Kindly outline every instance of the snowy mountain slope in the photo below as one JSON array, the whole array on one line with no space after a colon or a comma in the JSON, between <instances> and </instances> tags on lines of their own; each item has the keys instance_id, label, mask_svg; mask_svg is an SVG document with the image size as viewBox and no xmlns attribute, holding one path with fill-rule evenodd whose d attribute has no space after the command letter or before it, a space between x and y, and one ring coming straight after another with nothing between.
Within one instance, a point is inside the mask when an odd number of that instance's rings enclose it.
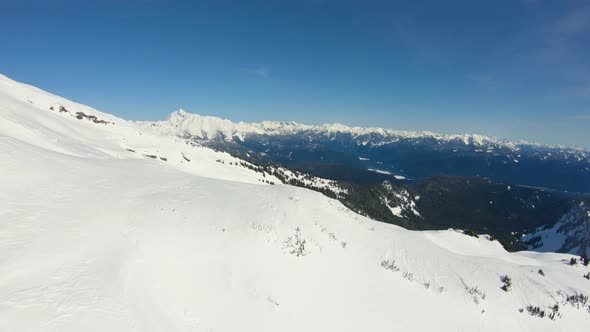
<instances>
[{"instance_id":1,"label":"snowy mountain slope","mask_svg":"<svg viewBox=\"0 0 590 332\"><path fill-rule=\"evenodd\" d=\"M261 185L259 173L237 165L231 157L99 112L3 78L0 83L0 198L0 331L347 331L436 330L459 331L495 330L522 331L583 331L590 320L588 301L571 295L590 293L590 283L582 276L589 268L565 264L572 255L528 252L508 253L496 242L466 236L454 231L414 232L358 216L336 201L315 192L286 185ZM80 111L114 123L104 124L73 116ZM527 306L537 306L547 314L542 318L528 314ZM511 277L511 291L501 291L501 275ZM548 318L554 304L559 304L559 317ZM55 104L63 105L68 111L49 110Z\"/></svg>"},{"instance_id":2,"label":"snowy mountain slope","mask_svg":"<svg viewBox=\"0 0 590 332\"><path fill-rule=\"evenodd\" d=\"M247 169L234 167L230 163L240 161L227 154L214 151L176 137L164 136L149 129L140 127L135 124L91 108L42 91L36 88L12 81L4 76L0 76L0 97L2 101L0 117L0 134L7 137L52 151L83 158L102 159L154 159L164 167L169 167L202 176L257 183L261 176ZM95 116L98 120L109 121L105 124L94 122L86 116ZM217 160L225 160L228 164L220 164ZM80 111L84 116L78 119ZM191 162L194 158L199 162Z\"/></svg>"},{"instance_id":3,"label":"snowy mountain slope","mask_svg":"<svg viewBox=\"0 0 590 332\"><path fill-rule=\"evenodd\" d=\"M562 252L576 254L583 254L590 255L590 206L583 201L576 204L551 227L538 228L535 232L525 235L524 240L530 250L545 252Z\"/></svg>"}]
</instances>

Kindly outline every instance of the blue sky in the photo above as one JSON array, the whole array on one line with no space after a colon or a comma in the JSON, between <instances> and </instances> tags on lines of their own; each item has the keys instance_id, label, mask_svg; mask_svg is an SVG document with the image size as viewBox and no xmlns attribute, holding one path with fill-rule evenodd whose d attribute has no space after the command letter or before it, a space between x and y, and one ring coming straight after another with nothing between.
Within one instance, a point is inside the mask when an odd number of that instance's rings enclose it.
<instances>
[{"instance_id":1,"label":"blue sky","mask_svg":"<svg viewBox=\"0 0 590 332\"><path fill-rule=\"evenodd\" d=\"M338 122L353 126L378 126L396 129L425 130L447 133L479 133L508 138L590 147L590 3L581 0L407 1L178 1L59 1L0 0L0 73L116 115L135 120L158 120L181 107L190 112L227 118L236 121L291 120L312 124Z\"/></svg>"}]
</instances>

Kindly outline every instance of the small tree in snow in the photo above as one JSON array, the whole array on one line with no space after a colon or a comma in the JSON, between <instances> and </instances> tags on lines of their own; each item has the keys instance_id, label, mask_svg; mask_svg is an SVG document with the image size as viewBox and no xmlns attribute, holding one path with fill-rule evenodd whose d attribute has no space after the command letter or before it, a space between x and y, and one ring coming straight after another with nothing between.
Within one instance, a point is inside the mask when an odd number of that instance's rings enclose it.
<instances>
[{"instance_id":1,"label":"small tree in snow","mask_svg":"<svg viewBox=\"0 0 590 332\"><path fill-rule=\"evenodd\" d=\"M555 306L550 307L551 311L548 315L548 317L552 320L554 320L562 316L561 315L559 312L559 305L557 304L553 305Z\"/></svg>"},{"instance_id":2,"label":"small tree in snow","mask_svg":"<svg viewBox=\"0 0 590 332\"><path fill-rule=\"evenodd\" d=\"M541 307L535 306L530 305L528 306L527 307L527 312L532 316L536 316L540 318L543 318L545 315L545 311L540 308Z\"/></svg>"},{"instance_id":3,"label":"small tree in snow","mask_svg":"<svg viewBox=\"0 0 590 332\"><path fill-rule=\"evenodd\" d=\"M472 237L479 238L479 235L474 231L470 229L465 229L467 230L463 230L463 234L467 235Z\"/></svg>"},{"instance_id":4,"label":"small tree in snow","mask_svg":"<svg viewBox=\"0 0 590 332\"><path fill-rule=\"evenodd\" d=\"M396 266L395 261L396 260L392 260L386 259L381 262L382 267L384 268L392 271L395 272L399 271L399 268Z\"/></svg>"},{"instance_id":5,"label":"small tree in snow","mask_svg":"<svg viewBox=\"0 0 590 332\"><path fill-rule=\"evenodd\" d=\"M511 278L506 275L504 275L500 277L500 279L503 284L500 288L506 292L510 291L512 286Z\"/></svg>"},{"instance_id":6,"label":"small tree in snow","mask_svg":"<svg viewBox=\"0 0 590 332\"><path fill-rule=\"evenodd\" d=\"M308 252L307 252L305 247L306 243L306 240L301 238L300 232L300 228L298 227L297 226L295 235L291 236L289 236L285 242L284 247L284 248L288 249L290 254L296 255L297 257L301 256L305 256Z\"/></svg>"}]
</instances>

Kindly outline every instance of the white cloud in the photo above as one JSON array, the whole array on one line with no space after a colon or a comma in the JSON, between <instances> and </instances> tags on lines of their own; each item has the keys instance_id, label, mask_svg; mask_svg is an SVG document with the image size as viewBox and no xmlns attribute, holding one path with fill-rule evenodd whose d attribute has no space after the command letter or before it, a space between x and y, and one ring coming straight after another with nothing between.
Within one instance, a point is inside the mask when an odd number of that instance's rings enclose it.
<instances>
[{"instance_id":1,"label":"white cloud","mask_svg":"<svg viewBox=\"0 0 590 332\"><path fill-rule=\"evenodd\" d=\"M578 93L579 96L588 97L590 97L590 85L588 85L579 90Z\"/></svg>"},{"instance_id":2,"label":"white cloud","mask_svg":"<svg viewBox=\"0 0 590 332\"><path fill-rule=\"evenodd\" d=\"M485 88L491 90L495 90L501 83L501 81L491 75L476 74L472 74L467 77L472 81Z\"/></svg>"},{"instance_id":3,"label":"white cloud","mask_svg":"<svg viewBox=\"0 0 590 332\"><path fill-rule=\"evenodd\" d=\"M570 119L575 120L590 120L590 113L586 113L588 114L579 114L571 116Z\"/></svg>"},{"instance_id":4,"label":"white cloud","mask_svg":"<svg viewBox=\"0 0 590 332\"><path fill-rule=\"evenodd\" d=\"M590 63L587 56L590 50L586 45L586 38L590 33L590 6L577 6L576 8L554 13L551 18L542 21L536 20L530 23L519 32L494 46L487 55L482 58L480 67L474 70L469 78L485 88L492 89L503 87L514 90L524 88L540 93L545 96L552 95L564 95L582 97L590 97L590 87L587 80L590 75ZM531 14L548 8L538 8L544 4L539 1L535 6L527 7Z\"/></svg>"},{"instance_id":5,"label":"white cloud","mask_svg":"<svg viewBox=\"0 0 590 332\"><path fill-rule=\"evenodd\" d=\"M250 68L243 68L241 71L248 74L257 76L266 79L270 77L270 72L269 68L265 66L260 66L262 67Z\"/></svg>"}]
</instances>

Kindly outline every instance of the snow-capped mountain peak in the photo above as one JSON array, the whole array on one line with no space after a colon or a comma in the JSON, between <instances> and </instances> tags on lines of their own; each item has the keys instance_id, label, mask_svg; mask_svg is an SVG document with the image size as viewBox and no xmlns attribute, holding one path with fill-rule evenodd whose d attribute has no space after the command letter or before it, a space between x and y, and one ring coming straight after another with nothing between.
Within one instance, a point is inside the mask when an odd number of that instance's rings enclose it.
<instances>
[{"instance_id":1,"label":"snow-capped mountain peak","mask_svg":"<svg viewBox=\"0 0 590 332\"><path fill-rule=\"evenodd\" d=\"M236 123L226 119L189 113L181 109L171 114L167 120L154 122L144 122L140 124L153 127L163 133L185 137L192 137L198 139L215 139L232 140L236 138L241 140L251 135L267 135L272 136L302 134L324 135L328 136L340 134L346 134L358 139L366 144L378 146L401 140L411 140L430 139L444 144L453 143L459 143L465 146L471 146L475 148L499 148L517 152L523 147L532 147L564 150L570 152L583 153L587 156L587 151L579 148L547 145L522 141L516 142L478 134L441 134L428 131L409 131L370 127L351 127L338 123L318 125L307 125L295 122L282 122L268 121L248 123L244 122Z\"/></svg>"},{"instance_id":2,"label":"snow-capped mountain peak","mask_svg":"<svg viewBox=\"0 0 590 332\"><path fill-rule=\"evenodd\" d=\"M189 113L181 109L170 114L167 120L155 122L139 122L144 126L149 126L158 130L163 133L167 134L204 139L221 139L230 140L235 137L241 139L248 135L255 134L277 135L295 133L312 127L294 122L283 122L265 121L258 123L247 123L243 122L235 123L229 120L216 117Z\"/></svg>"},{"instance_id":3,"label":"snow-capped mountain peak","mask_svg":"<svg viewBox=\"0 0 590 332\"><path fill-rule=\"evenodd\" d=\"M194 136L206 139L219 137L223 138L227 137L231 137L237 132L236 125L230 121L214 117L187 113L182 109L172 113L166 121L170 129L186 135Z\"/></svg>"}]
</instances>

